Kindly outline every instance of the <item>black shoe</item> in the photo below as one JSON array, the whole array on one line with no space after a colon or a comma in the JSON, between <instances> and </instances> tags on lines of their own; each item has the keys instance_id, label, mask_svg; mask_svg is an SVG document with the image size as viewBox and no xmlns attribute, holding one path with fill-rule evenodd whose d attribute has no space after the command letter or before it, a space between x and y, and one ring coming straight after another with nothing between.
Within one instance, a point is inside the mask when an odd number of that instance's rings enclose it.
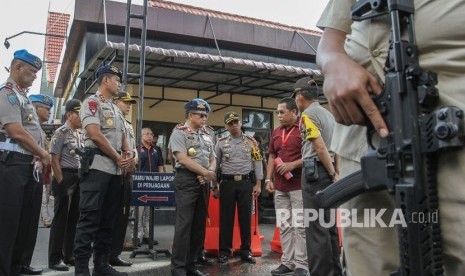
<instances>
[{"instance_id":1,"label":"black shoe","mask_svg":"<svg viewBox=\"0 0 465 276\"><path fill-rule=\"evenodd\" d=\"M202 255L198 258L197 263L197 264L205 266L212 266L213 264L204 254L200 254Z\"/></svg>"},{"instance_id":2,"label":"black shoe","mask_svg":"<svg viewBox=\"0 0 465 276\"><path fill-rule=\"evenodd\" d=\"M19 272L20 274L33 275L41 275L43 271L43 269L34 268L29 266L23 265L20 270Z\"/></svg>"},{"instance_id":3,"label":"black shoe","mask_svg":"<svg viewBox=\"0 0 465 276\"><path fill-rule=\"evenodd\" d=\"M130 266L134 263L127 261L126 261L118 257L114 258L112 258L109 260L109 264L113 266Z\"/></svg>"},{"instance_id":4,"label":"black shoe","mask_svg":"<svg viewBox=\"0 0 465 276\"><path fill-rule=\"evenodd\" d=\"M242 261L252 264L255 264L256 262L255 258L250 254L246 255L242 255L241 258Z\"/></svg>"},{"instance_id":5,"label":"black shoe","mask_svg":"<svg viewBox=\"0 0 465 276\"><path fill-rule=\"evenodd\" d=\"M195 269L193 270L188 270L186 275L189 276L209 276L209 273L205 273L198 270L199 269Z\"/></svg>"},{"instance_id":6,"label":"black shoe","mask_svg":"<svg viewBox=\"0 0 465 276\"><path fill-rule=\"evenodd\" d=\"M224 263L228 262L228 256L226 255L220 255L218 259L218 263Z\"/></svg>"},{"instance_id":7,"label":"black shoe","mask_svg":"<svg viewBox=\"0 0 465 276\"><path fill-rule=\"evenodd\" d=\"M61 260L60 261L54 264L50 264L49 267L51 269L58 271L69 271L70 267L67 265Z\"/></svg>"},{"instance_id":8,"label":"black shoe","mask_svg":"<svg viewBox=\"0 0 465 276\"><path fill-rule=\"evenodd\" d=\"M294 276L310 276L309 272L306 270L302 268L296 268L294 274Z\"/></svg>"},{"instance_id":9,"label":"black shoe","mask_svg":"<svg viewBox=\"0 0 465 276\"><path fill-rule=\"evenodd\" d=\"M75 266L75 261L74 259L70 259L66 260L65 258L64 262L66 265L71 266Z\"/></svg>"},{"instance_id":10,"label":"black shoe","mask_svg":"<svg viewBox=\"0 0 465 276\"><path fill-rule=\"evenodd\" d=\"M276 276L293 275L294 275L294 271L289 268L283 264L282 263L279 267L271 271L271 274Z\"/></svg>"}]
</instances>

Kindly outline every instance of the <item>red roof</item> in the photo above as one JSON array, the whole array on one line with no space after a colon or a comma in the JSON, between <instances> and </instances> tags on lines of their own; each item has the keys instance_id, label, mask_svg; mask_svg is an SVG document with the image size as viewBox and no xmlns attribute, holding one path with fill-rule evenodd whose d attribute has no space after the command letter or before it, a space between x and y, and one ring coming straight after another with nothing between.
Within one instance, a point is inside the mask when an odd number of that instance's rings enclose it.
<instances>
[{"instance_id":1,"label":"red roof","mask_svg":"<svg viewBox=\"0 0 465 276\"><path fill-rule=\"evenodd\" d=\"M46 36L45 47L45 58L47 62L45 64L47 75L47 81L53 83L55 80L58 64L64 44L65 38L59 37ZM50 34L66 36L70 17L70 15L68 14L52 12L49 12L47 22L47 26L46 33Z\"/></svg>"},{"instance_id":2,"label":"red roof","mask_svg":"<svg viewBox=\"0 0 465 276\"><path fill-rule=\"evenodd\" d=\"M213 17L222 19L263 26L278 29L292 31L296 31L300 33L304 33L310 35L315 35L320 36L323 34L319 31L311 30L303 28L291 26L283 24L254 18L238 15L217 11L202 8L183 4L176 3L168 1L158 0L149 0L149 6L154 7L173 10L182 12L187 13Z\"/></svg>"}]
</instances>

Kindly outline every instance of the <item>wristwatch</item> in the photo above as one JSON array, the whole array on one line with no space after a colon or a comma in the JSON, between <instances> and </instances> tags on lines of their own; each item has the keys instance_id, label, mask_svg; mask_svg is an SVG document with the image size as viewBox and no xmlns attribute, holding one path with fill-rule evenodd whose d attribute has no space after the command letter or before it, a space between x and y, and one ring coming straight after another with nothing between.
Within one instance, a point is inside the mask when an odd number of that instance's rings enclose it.
<instances>
[{"instance_id":1,"label":"wristwatch","mask_svg":"<svg viewBox=\"0 0 465 276\"><path fill-rule=\"evenodd\" d=\"M268 182L272 182L272 180L270 179L265 179L265 182L263 183L267 184Z\"/></svg>"}]
</instances>

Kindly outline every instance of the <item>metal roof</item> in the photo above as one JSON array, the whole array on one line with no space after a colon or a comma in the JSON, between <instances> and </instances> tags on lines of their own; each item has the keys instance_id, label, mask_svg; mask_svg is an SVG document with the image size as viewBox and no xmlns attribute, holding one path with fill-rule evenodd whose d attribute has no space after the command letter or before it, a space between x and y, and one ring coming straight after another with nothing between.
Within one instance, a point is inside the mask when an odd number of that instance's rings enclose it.
<instances>
[{"instance_id":1,"label":"metal roof","mask_svg":"<svg viewBox=\"0 0 465 276\"><path fill-rule=\"evenodd\" d=\"M146 62L145 85L188 89L200 91L210 91L220 93L226 93L278 98L290 96L292 87L296 80L304 76L313 76L317 82L321 83L323 79L321 71L286 65L236 58L154 47L146 47ZM89 63L85 71L80 76L84 81L86 93L90 93L95 84L95 69L107 62L122 68L124 43L107 42L104 48L99 51ZM140 45L129 45L130 56L128 72L139 72L139 57L141 49ZM128 77L128 83L137 84L139 79L135 77Z\"/></svg>"}]
</instances>

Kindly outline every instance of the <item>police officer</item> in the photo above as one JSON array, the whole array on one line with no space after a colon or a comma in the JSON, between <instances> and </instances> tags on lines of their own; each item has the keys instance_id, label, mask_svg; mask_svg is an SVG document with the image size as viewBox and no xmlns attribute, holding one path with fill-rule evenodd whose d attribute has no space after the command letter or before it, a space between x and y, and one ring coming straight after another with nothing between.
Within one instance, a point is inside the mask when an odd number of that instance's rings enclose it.
<instances>
[{"instance_id":1,"label":"police officer","mask_svg":"<svg viewBox=\"0 0 465 276\"><path fill-rule=\"evenodd\" d=\"M39 219L34 219L27 230L28 232L24 236L24 241L27 247L22 254L22 266L20 270L20 274L36 275L41 273L42 269L34 268L30 266L37 238ZM42 169L42 173L40 176L39 181L40 185L35 185L34 187L32 199L31 198L32 207L31 211L33 215L33 218L39 218L42 212L41 208L41 204L43 201L44 196L43 189L47 183L50 175L50 164ZM50 110L53 106L53 102L52 98L46 95L39 94L35 94L28 97L35 109L39 122L41 125L47 122L50 116ZM41 129L41 133L42 141L44 141L44 147L47 151L49 143L48 143L45 132Z\"/></svg>"},{"instance_id":2,"label":"police officer","mask_svg":"<svg viewBox=\"0 0 465 276\"><path fill-rule=\"evenodd\" d=\"M69 271L69 265L74 265L74 259L73 252L76 226L79 216L79 181L78 170L80 166L80 158L78 153L83 147L81 134L79 130L82 126L79 114L81 107L81 102L76 99L70 99L65 106L65 116L66 120L64 124L54 132L51 140L52 168L54 175L52 182L52 193L54 196L54 215L50 232L48 256L48 260L49 268L60 271Z\"/></svg>"},{"instance_id":3,"label":"police officer","mask_svg":"<svg viewBox=\"0 0 465 276\"><path fill-rule=\"evenodd\" d=\"M336 163L337 156L328 150L330 148L335 122L333 115L318 103L318 91L315 83L309 76L298 80L294 86L294 90L297 106L301 114L302 157L303 161L302 180L302 190L303 206L305 210L317 210L319 205L315 197L316 192L325 188L338 180L338 170ZM339 259L340 253L336 226L324 227L317 221L310 221L305 226L308 262L310 275L342 275L341 267ZM325 211L325 217L329 218L329 211Z\"/></svg>"},{"instance_id":4,"label":"police officer","mask_svg":"<svg viewBox=\"0 0 465 276\"><path fill-rule=\"evenodd\" d=\"M122 252L129 218L132 187L132 179L135 168L135 164L131 168L132 170L128 171L123 177L123 194L121 204L119 207L115 225L114 227L112 245L109 262L113 266L130 266L133 264L118 257ZM121 112L120 114L123 121L126 135L126 139L130 149L134 152L134 156L137 156L137 151L134 132L132 124L124 118L130 113L131 105L137 102L132 98L128 92L121 92L112 99Z\"/></svg>"},{"instance_id":5,"label":"police officer","mask_svg":"<svg viewBox=\"0 0 465 276\"><path fill-rule=\"evenodd\" d=\"M18 275L24 260L22 254L26 252L29 245L26 239L32 224L39 219L32 211L34 189L39 185L39 163L46 167L50 162L50 156L43 148L45 142L42 136L39 121L35 109L27 96L27 88L31 86L42 66L41 60L26 50L17 50L11 63L9 79L0 86L0 174L2 178L0 182L0 194L2 198L0 202L0 247L0 275ZM32 271L40 275L42 270Z\"/></svg>"},{"instance_id":6,"label":"police officer","mask_svg":"<svg viewBox=\"0 0 465 276\"><path fill-rule=\"evenodd\" d=\"M112 97L116 95L121 86L122 73L116 66L106 65L99 68L96 73L98 88L97 94L91 96L84 101L80 113L83 129L85 151L81 161L82 178L80 184L80 201L79 205L80 215L77 226L74 251L76 275L89 276L88 262L94 250L93 260L94 264L93 275L128 275L116 271L108 263L112 239L112 232L122 197L122 176L133 164L133 152L128 146L124 132L124 124L117 106L113 104Z\"/></svg>"},{"instance_id":7,"label":"police officer","mask_svg":"<svg viewBox=\"0 0 465 276\"><path fill-rule=\"evenodd\" d=\"M44 188L39 190L43 190L41 196L41 201L40 214L44 227L50 227L52 222L48 207L50 199L51 187L50 174L51 176L51 169L49 165L47 168L44 168L42 176L42 187ZM29 95L29 98L36 110L38 117L39 121L41 125L48 122L51 113L51 109L53 106L53 99L47 95L39 94ZM46 140L45 149L48 151L50 148L49 140Z\"/></svg>"},{"instance_id":8,"label":"police officer","mask_svg":"<svg viewBox=\"0 0 465 276\"><path fill-rule=\"evenodd\" d=\"M176 172L174 182L176 209L176 217L175 230L171 263L171 271L173 276L186 275L209 275L198 270L194 263L194 259L202 247L207 213L207 207L205 199L205 194L206 185L216 178L214 171L216 166L214 146L208 133L204 127L209 113L211 110L204 100L195 99L185 104L186 120L184 125L178 126L174 129L169 142L169 147L173 153L175 161L175 168Z\"/></svg>"},{"instance_id":9,"label":"police officer","mask_svg":"<svg viewBox=\"0 0 465 276\"><path fill-rule=\"evenodd\" d=\"M243 133L241 129L242 123L239 116L236 112L227 112L224 118L225 127L230 134L220 139L215 148L221 174L220 191L220 220L219 243L219 263L226 263L231 254L232 246L232 237L236 204L237 202L238 215L241 237L241 243L240 252L242 261L255 264L256 260L252 257L250 248L251 242L251 224L252 202L253 197L257 197L261 191L261 181L263 178L263 172L262 157L259 150L258 144L254 138Z\"/></svg>"}]
</instances>

